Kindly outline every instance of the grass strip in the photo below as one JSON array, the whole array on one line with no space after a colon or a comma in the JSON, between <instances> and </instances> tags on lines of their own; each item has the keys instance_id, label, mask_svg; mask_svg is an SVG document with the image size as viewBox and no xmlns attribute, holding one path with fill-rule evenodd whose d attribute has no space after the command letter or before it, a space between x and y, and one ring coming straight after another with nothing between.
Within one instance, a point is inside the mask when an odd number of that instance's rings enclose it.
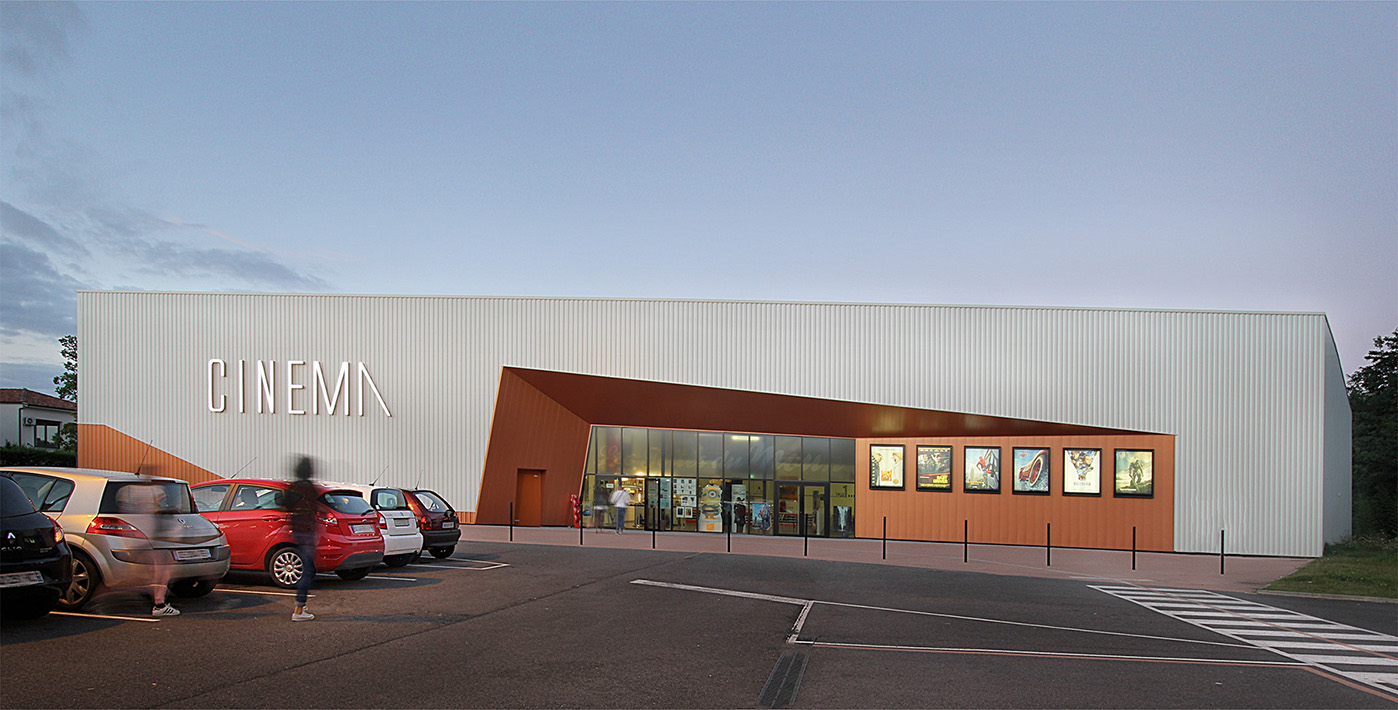
<instances>
[{"instance_id":1,"label":"grass strip","mask_svg":"<svg viewBox=\"0 0 1398 710\"><path fill-rule=\"evenodd\" d=\"M1292 574L1269 585L1265 589L1280 591L1349 595L1398 599L1398 538L1367 537L1327 546L1323 557L1314 560Z\"/></svg>"}]
</instances>

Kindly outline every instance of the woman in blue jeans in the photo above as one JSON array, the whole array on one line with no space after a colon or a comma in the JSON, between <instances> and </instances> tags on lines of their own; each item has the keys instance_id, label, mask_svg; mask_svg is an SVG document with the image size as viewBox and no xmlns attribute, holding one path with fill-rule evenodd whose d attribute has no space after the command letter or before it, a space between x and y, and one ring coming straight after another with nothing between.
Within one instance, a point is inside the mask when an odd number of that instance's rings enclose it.
<instances>
[{"instance_id":1,"label":"woman in blue jeans","mask_svg":"<svg viewBox=\"0 0 1398 710\"><path fill-rule=\"evenodd\" d=\"M300 457L294 469L294 479L288 488L287 502L290 512L289 519L293 540L303 564L302 573L296 588L296 602L291 621L306 621L314 619L314 615L305 610L308 597L316 573L315 560L317 528L315 510L317 491L312 481L314 477L314 465L309 457Z\"/></svg>"}]
</instances>

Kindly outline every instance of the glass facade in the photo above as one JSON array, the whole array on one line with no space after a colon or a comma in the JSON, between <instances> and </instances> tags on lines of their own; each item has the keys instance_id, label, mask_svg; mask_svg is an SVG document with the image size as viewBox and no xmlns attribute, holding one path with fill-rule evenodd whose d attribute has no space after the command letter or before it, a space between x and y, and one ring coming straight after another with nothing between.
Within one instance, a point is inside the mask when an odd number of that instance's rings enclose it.
<instances>
[{"instance_id":1,"label":"glass facade","mask_svg":"<svg viewBox=\"0 0 1398 710\"><path fill-rule=\"evenodd\" d=\"M629 491L632 501L624 513L624 527L647 530L831 537L854 537L855 440L758 434L609 427L592 428L581 493L585 525L596 527L613 527L616 513L609 501L619 486Z\"/></svg>"}]
</instances>

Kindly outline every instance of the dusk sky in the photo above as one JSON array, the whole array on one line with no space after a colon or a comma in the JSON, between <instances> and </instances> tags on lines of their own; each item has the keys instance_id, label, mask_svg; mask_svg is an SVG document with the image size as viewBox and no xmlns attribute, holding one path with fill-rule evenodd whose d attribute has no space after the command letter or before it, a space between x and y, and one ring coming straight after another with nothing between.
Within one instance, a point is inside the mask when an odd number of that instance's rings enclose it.
<instances>
[{"instance_id":1,"label":"dusk sky","mask_svg":"<svg viewBox=\"0 0 1398 710\"><path fill-rule=\"evenodd\" d=\"M0 385L51 393L62 369L57 338L76 332L76 289L98 289L685 298L1325 312L1347 373L1361 366L1373 340L1398 325L1398 3L451 3L50 3L0 2Z\"/></svg>"}]
</instances>

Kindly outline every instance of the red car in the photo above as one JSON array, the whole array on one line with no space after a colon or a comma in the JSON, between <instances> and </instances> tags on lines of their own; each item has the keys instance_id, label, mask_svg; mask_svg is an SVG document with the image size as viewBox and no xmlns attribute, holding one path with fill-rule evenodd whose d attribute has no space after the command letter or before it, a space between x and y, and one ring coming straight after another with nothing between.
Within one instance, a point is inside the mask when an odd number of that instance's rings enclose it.
<instances>
[{"instance_id":1,"label":"red car","mask_svg":"<svg viewBox=\"0 0 1398 710\"><path fill-rule=\"evenodd\" d=\"M457 514L454 510L441 496L429 489L405 490L407 503L417 519L423 539L423 548L439 559L450 557L460 536Z\"/></svg>"},{"instance_id":2,"label":"red car","mask_svg":"<svg viewBox=\"0 0 1398 710\"><path fill-rule=\"evenodd\" d=\"M216 524L223 532L231 549L231 569L266 570L279 587L294 588L301 577L304 566L292 540L288 514L283 503L290 481L257 479L212 481L191 485L198 512ZM358 493L317 484L318 495L316 515L319 525L315 564L318 572L333 572L347 580L361 579L383 560L385 544L378 527L378 515Z\"/></svg>"}]
</instances>

